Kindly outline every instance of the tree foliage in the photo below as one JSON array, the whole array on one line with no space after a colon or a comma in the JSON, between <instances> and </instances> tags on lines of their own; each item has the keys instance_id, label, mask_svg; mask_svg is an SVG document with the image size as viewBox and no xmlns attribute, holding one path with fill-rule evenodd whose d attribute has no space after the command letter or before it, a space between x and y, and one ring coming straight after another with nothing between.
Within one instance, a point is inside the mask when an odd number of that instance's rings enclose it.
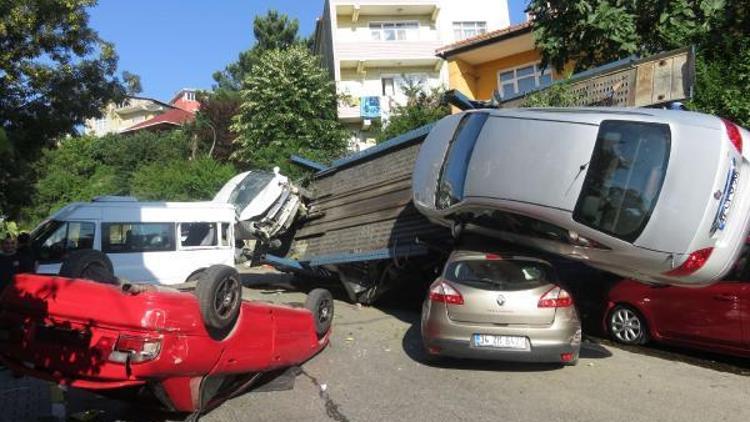
<instances>
[{"instance_id":1,"label":"tree foliage","mask_svg":"<svg viewBox=\"0 0 750 422\"><path fill-rule=\"evenodd\" d=\"M572 91L570 82L566 80L555 83L543 90L530 93L524 100L523 107L572 107L580 104L581 96Z\"/></svg>"},{"instance_id":2,"label":"tree foliage","mask_svg":"<svg viewBox=\"0 0 750 422\"><path fill-rule=\"evenodd\" d=\"M527 12L534 14L534 33L537 45L542 50L543 62L560 70L568 63L573 62L578 70L600 65L634 54L645 55L691 45L697 48L697 68L695 97L688 105L693 109L721 115L745 125L750 124L750 12L750 1L706 0L531 0Z\"/></svg>"},{"instance_id":3,"label":"tree foliage","mask_svg":"<svg viewBox=\"0 0 750 422\"><path fill-rule=\"evenodd\" d=\"M337 120L337 99L333 82L329 80L328 74L320 65L318 59L302 46L293 46L286 50L270 50L263 53L253 71L245 80L241 93L242 97L239 114L235 118L232 128L238 135L234 157L252 167L268 169L278 165L288 174L299 175L301 170L287 163L293 153L319 161L327 161L340 155L345 150L347 133Z\"/></svg>"},{"instance_id":4,"label":"tree foliage","mask_svg":"<svg viewBox=\"0 0 750 422\"><path fill-rule=\"evenodd\" d=\"M423 82L418 79L403 77L404 83L400 88L407 99L406 104L396 106L378 136L379 143L438 120L450 114L450 107L444 100L444 89L436 87L426 87Z\"/></svg>"},{"instance_id":5,"label":"tree foliage","mask_svg":"<svg viewBox=\"0 0 750 422\"><path fill-rule=\"evenodd\" d=\"M647 54L682 47L705 39L712 29L722 25L718 22L729 8L724 0L531 0L527 9L534 17L534 33L538 47L543 51L543 65L550 64L561 71L568 62L574 62L578 71L600 65L634 54Z\"/></svg>"},{"instance_id":6,"label":"tree foliage","mask_svg":"<svg viewBox=\"0 0 750 422\"><path fill-rule=\"evenodd\" d=\"M194 138L193 155L204 153L208 156L221 161L227 161L233 151L233 143L236 135L231 128L233 117L238 113L241 100L240 93L227 90L220 90L212 93L204 92L199 93L198 98L201 104L201 109L196 113L196 118L189 130Z\"/></svg>"},{"instance_id":7,"label":"tree foliage","mask_svg":"<svg viewBox=\"0 0 750 422\"><path fill-rule=\"evenodd\" d=\"M247 50L240 53L237 61L228 65L223 71L215 72L213 76L216 83L215 90L222 90L239 91L246 77L251 74L251 69L258 61L261 54L269 50L283 50L295 45L305 42L298 37L299 23L297 19L291 19L286 15L272 9L264 16L255 16L253 24L253 32L255 39L255 44Z\"/></svg>"},{"instance_id":8,"label":"tree foliage","mask_svg":"<svg viewBox=\"0 0 750 422\"><path fill-rule=\"evenodd\" d=\"M142 199L181 200L209 199L234 173L233 166L220 164L206 157L193 161L188 161L190 140L187 134L181 131L159 132L140 132L129 135L108 135L100 138L92 137L76 137L63 140L58 147L45 150L40 161L34 167L40 178L34 187L33 203L23 211L24 222L35 223L66 204L77 201L88 201L99 195L135 195Z\"/></svg>"},{"instance_id":9,"label":"tree foliage","mask_svg":"<svg viewBox=\"0 0 750 422\"><path fill-rule=\"evenodd\" d=\"M236 169L231 165L220 163L208 157L202 157L195 160L175 160L164 163L153 163L142 166L133 174L131 193L141 200L159 200L178 201L211 200L219 190L231 177L235 176Z\"/></svg>"},{"instance_id":10,"label":"tree foliage","mask_svg":"<svg viewBox=\"0 0 750 422\"><path fill-rule=\"evenodd\" d=\"M143 90L140 76L127 71L122 71L122 77L123 81L126 87L126 94L131 96L140 94Z\"/></svg>"},{"instance_id":11,"label":"tree foliage","mask_svg":"<svg viewBox=\"0 0 750 422\"><path fill-rule=\"evenodd\" d=\"M42 148L53 145L55 140L74 131L87 118L99 115L101 109L110 101L120 98L125 89L116 75L117 57L113 46L99 38L98 34L87 25L89 17L86 9L96 4L96 0L18 0L0 2L0 126L6 134L6 153L0 155L0 208L14 216L29 199L30 161L37 157Z\"/></svg>"}]
</instances>

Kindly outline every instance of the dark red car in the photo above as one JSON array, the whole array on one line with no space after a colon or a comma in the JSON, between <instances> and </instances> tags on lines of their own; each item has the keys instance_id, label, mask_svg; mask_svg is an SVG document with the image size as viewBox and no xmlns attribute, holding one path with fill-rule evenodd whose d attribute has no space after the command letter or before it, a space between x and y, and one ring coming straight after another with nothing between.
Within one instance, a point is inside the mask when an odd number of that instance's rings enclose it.
<instances>
[{"instance_id":1,"label":"dark red car","mask_svg":"<svg viewBox=\"0 0 750 422\"><path fill-rule=\"evenodd\" d=\"M170 410L199 414L248 387L261 373L302 363L321 351L329 341L333 302L329 292L318 288L310 293L305 307L285 306L253 301L244 301L237 297L236 272L229 266L209 276L223 275L214 292L213 301L199 294L145 287L138 289L80 279L20 274L12 285L0 295L0 359L15 372L102 393L126 389L152 393ZM238 310L225 332L216 331L207 323L203 306L214 306L220 318L236 301Z\"/></svg>"},{"instance_id":2,"label":"dark red car","mask_svg":"<svg viewBox=\"0 0 750 422\"><path fill-rule=\"evenodd\" d=\"M724 280L703 288L691 288L650 285L631 280L620 281L611 288L608 295L608 305L604 322L607 331L615 341L626 344L643 344L651 340L675 345L740 356L750 356L750 269L747 250L737 263L734 269Z\"/></svg>"}]
</instances>

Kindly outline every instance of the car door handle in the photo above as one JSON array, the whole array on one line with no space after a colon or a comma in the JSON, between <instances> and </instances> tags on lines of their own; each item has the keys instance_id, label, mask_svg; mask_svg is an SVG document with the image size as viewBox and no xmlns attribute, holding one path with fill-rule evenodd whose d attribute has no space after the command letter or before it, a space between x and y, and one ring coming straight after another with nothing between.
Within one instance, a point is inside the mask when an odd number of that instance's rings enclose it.
<instances>
[{"instance_id":1,"label":"car door handle","mask_svg":"<svg viewBox=\"0 0 750 422\"><path fill-rule=\"evenodd\" d=\"M728 302L736 302L738 298L737 296L728 294L718 294L714 296L715 301L716 300Z\"/></svg>"}]
</instances>

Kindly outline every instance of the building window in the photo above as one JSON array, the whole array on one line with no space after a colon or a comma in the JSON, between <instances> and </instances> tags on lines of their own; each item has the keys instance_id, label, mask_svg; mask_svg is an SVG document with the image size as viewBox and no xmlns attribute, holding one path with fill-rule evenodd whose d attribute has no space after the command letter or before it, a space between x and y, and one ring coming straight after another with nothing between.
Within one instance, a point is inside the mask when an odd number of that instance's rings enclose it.
<instances>
[{"instance_id":1,"label":"building window","mask_svg":"<svg viewBox=\"0 0 750 422\"><path fill-rule=\"evenodd\" d=\"M372 23L369 24L372 40L377 41L405 41L417 39L419 24L415 20L414 22L394 22Z\"/></svg>"},{"instance_id":2,"label":"building window","mask_svg":"<svg viewBox=\"0 0 750 422\"><path fill-rule=\"evenodd\" d=\"M107 128L107 119L105 118L95 119L95 129L97 133L101 133L105 131Z\"/></svg>"},{"instance_id":3,"label":"building window","mask_svg":"<svg viewBox=\"0 0 750 422\"><path fill-rule=\"evenodd\" d=\"M487 32L487 26L486 22L474 21L468 21L464 22L454 22L453 25L454 31L454 35L456 40L461 40L483 34Z\"/></svg>"},{"instance_id":4,"label":"building window","mask_svg":"<svg viewBox=\"0 0 750 422\"><path fill-rule=\"evenodd\" d=\"M542 71L540 64L532 64L508 70L502 70L498 72L498 87L503 98L511 97L518 94L522 94L530 91L538 87L549 85L552 81L551 69L547 68Z\"/></svg>"},{"instance_id":5,"label":"building window","mask_svg":"<svg viewBox=\"0 0 750 422\"><path fill-rule=\"evenodd\" d=\"M189 91L185 93L185 100L190 101L195 101L195 92Z\"/></svg>"},{"instance_id":6,"label":"building window","mask_svg":"<svg viewBox=\"0 0 750 422\"><path fill-rule=\"evenodd\" d=\"M385 77L387 78L382 78L382 95L385 96L393 96L396 94L395 85L395 81L393 77Z\"/></svg>"}]
</instances>

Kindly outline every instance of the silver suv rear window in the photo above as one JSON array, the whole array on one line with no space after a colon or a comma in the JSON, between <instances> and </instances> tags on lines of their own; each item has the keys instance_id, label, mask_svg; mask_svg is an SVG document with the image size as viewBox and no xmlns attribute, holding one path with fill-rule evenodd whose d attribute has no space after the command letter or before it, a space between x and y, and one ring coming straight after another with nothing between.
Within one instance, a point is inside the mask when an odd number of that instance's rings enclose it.
<instances>
[{"instance_id":1,"label":"silver suv rear window","mask_svg":"<svg viewBox=\"0 0 750 422\"><path fill-rule=\"evenodd\" d=\"M444 274L446 280L474 287L492 290L514 291L532 289L551 283L555 281L555 275L549 266L540 262L528 260L495 260L467 259L449 263Z\"/></svg>"},{"instance_id":2,"label":"silver suv rear window","mask_svg":"<svg viewBox=\"0 0 750 422\"><path fill-rule=\"evenodd\" d=\"M603 121L600 127L595 147L573 216L575 221L629 242L635 241L646 225L656 205L666 172L670 149L670 130L667 124L626 121Z\"/></svg>"}]
</instances>

